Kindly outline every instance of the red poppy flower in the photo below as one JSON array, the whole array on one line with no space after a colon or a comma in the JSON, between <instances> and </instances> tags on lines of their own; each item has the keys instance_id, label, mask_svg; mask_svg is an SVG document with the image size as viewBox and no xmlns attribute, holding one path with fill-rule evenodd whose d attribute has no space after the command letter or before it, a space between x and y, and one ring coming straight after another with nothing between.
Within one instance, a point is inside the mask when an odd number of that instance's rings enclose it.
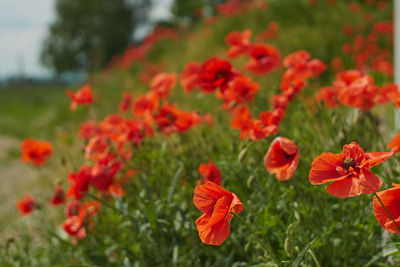
<instances>
[{"instance_id":1,"label":"red poppy flower","mask_svg":"<svg viewBox=\"0 0 400 267\"><path fill-rule=\"evenodd\" d=\"M279 108L277 108L272 111L264 111L260 113L260 120L262 124L266 127L272 126L276 126L277 129L279 125L279 124L282 120L285 114L285 109Z\"/></svg>"},{"instance_id":2,"label":"red poppy flower","mask_svg":"<svg viewBox=\"0 0 400 267\"><path fill-rule=\"evenodd\" d=\"M170 73L172 74L166 73L158 73L151 81L150 86L151 90L157 93L160 99L166 98L167 97L171 94L171 90L176 86L177 78L177 74L175 73Z\"/></svg>"},{"instance_id":3,"label":"red poppy flower","mask_svg":"<svg viewBox=\"0 0 400 267\"><path fill-rule=\"evenodd\" d=\"M238 103L249 102L253 101L253 97L258 91L260 86L259 83L253 81L250 77L242 76L238 76L233 79L229 85L229 88L225 90L224 95L225 100L229 102L234 101Z\"/></svg>"},{"instance_id":4,"label":"red poppy flower","mask_svg":"<svg viewBox=\"0 0 400 267\"><path fill-rule=\"evenodd\" d=\"M280 87L281 90L287 90L291 87L295 88L297 92L301 90L306 84L306 79L318 76L326 69L326 65L322 61L318 59L311 59L310 55L307 51L301 50L292 53L285 57L283 61L284 67L288 68L285 72L282 77L282 81Z\"/></svg>"},{"instance_id":5,"label":"red poppy flower","mask_svg":"<svg viewBox=\"0 0 400 267\"><path fill-rule=\"evenodd\" d=\"M364 150L355 142L352 143L344 146L341 154L324 153L313 160L309 176L309 180L313 185L317 185L332 182L327 188L327 192L330 194L341 198L352 197L362 194L369 194L377 192L383 183L377 176L370 172L370 168L380 164L387 160L394 153L390 152L384 152L364 153Z\"/></svg>"},{"instance_id":6,"label":"red poppy flower","mask_svg":"<svg viewBox=\"0 0 400 267\"><path fill-rule=\"evenodd\" d=\"M241 55L246 54L248 50L251 46L250 39L252 33L251 30L247 29L241 33L239 32L232 32L227 35L225 39L226 43L231 46L229 50L227 51L227 55L231 58L235 58Z\"/></svg>"},{"instance_id":7,"label":"red poppy flower","mask_svg":"<svg viewBox=\"0 0 400 267\"><path fill-rule=\"evenodd\" d=\"M273 95L272 98L272 107L275 109L281 109L285 110L290 100L288 96L284 94L281 94L277 95Z\"/></svg>"},{"instance_id":8,"label":"red poppy flower","mask_svg":"<svg viewBox=\"0 0 400 267\"><path fill-rule=\"evenodd\" d=\"M262 115L261 120L253 120L251 116L250 112L247 106L244 106L236 111L230 125L233 129L237 129L241 131L240 136L241 139L245 139L247 137L255 141L260 140L278 131L277 125L273 124L266 123L266 121L261 121L266 119L266 114ZM266 120L270 121L269 119Z\"/></svg>"},{"instance_id":9,"label":"red poppy flower","mask_svg":"<svg viewBox=\"0 0 400 267\"><path fill-rule=\"evenodd\" d=\"M398 133L398 135L397 133L389 143L387 146L387 148L391 149L391 151L395 154L400 152L400 133Z\"/></svg>"},{"instance_id":10,"label":"red poppy flower","mask_svg":"<svg viewBox=\"0 0 400 267\"><path fill-rule=\"evenodd\" d=\"M93 97L91 89L91 85L87 84L86 85L79 89L78 91L74 92L70 90L66 91L68 96L71 100L70 110L72 111L76 110L76 108L78 104L80 105L89 104L93 103Z\"/></svg>"},{"instance_id":11,"label":"red poppy flower","mask_svg":"<svg viewBox=\"0 0 400 267\"><path fill-rule=\"evenodd\" d=\"M278 35L279 25L277 22L273 21L269 23L268 26L267 30L264 31L258 34L255 39L257 40L255 41L263 42L269 39L273 39L277 37Z\"/></svg>"},{"instance_id":12,"label":"red poppy flower","mask_svg":"<svg viewBox=\"0 0 400 267\"><path fill-rule=\"evenodd\" d=\"M181 110L174 106L169 104L168 102L165 102L163 106L159 109L158 114L154 116L154 118L158 126L164 134L169 134L173 132L183 132L189 129L190 127L199 122L199 118L197 114Z\"/></svg>"},{"instance_id":13,"label":"red poppy flower","mask_svg":"<svg viewBox=\"0 0 400 267\"><path fill-rule=\"evenodd\" d=\"M370 76L364 74L360 71L356 70L349 70L338 74L334 85L338 93L338 97L341 103L347 106L363 109L361 110L367 110L371 108L376 104L374 100L379 91L379 88L373 84L373 78Z\"/></svg>"},{"instance_id":14,"label":"red poppy flower","mask_svg":"<svg viewBox=\"0 0 400 267\"><path fill-rule=\"evenodd\" d=\"M25 195L24 199L18 200L16 204L19 211L23 216L29 215L36 207L36 203L35 201L30 195L26 194Z\"/></svg>"},{"instance_id":15,"label":"red poppy flower","mask_svg":"<svg viewBox=\"0 0 400 267\"><path fill-rule=\"evenodd\" d=\"M65 212L64 212L67 217L70 217L78 214L80 205L78 200L74 199L67 204L65 208Z\"/></svg>"},{"instance_id":16,"label":"red poppy flower","mask_svg":"<svg viewBox=\"0 0 400 267\"><path fill-rule=\"evenodd\" d=\"M393 92L387 95L389 97L390 101L396 105L396 108L400 108L400 92Z\"/></svg>"},{"instance_id":17,"label":"red poppy flower","mask_svg":"<svg viewBox=\"0 0 400 267\"><path fill-rule=\"evenodd\" d=\"M112 185L114 178L115 173L118 171L118 167L115 171L111 168L107 167L102 164L97 164L99 165L91 166L88 169L88 170L90 178L89 179L91 185L95 188L100 191L107 191L110 186Z\"/></svg>"},{"instance_id":18,"label":"red poppy flower","mask_svg":"<svg viewBox=\"0 0 400 267\"><path fill-rule=\"evenodd\" d=\"M55 205L59 205L64 203L65 201L65 194L63 190L60 185L56 185L55 189L54 194L50 200L50 204Z\"/></svg>"},{"instance_id":19,"label":"red poppy flower","mask_svg":"<svg viewBox=\"0 0 400 267\"><path fill-rule=\"evenodd\" d=\"M85 139L90 139L99 133L99 130L97 126L97 122L93 120L88 120L88 121L81 123L79 128L79 132L78 134L80 138Z\"/></svg>"},{"instance_id":20,"label":"red poppy flower","mask_svg":"<svg viewBox=\"0 0 400 267\"><path fill-rule=\"evenodd\" d=\"M183 72L181 74L180 78L180 82L182 86L186 92L190 92L195 89L196 85L197 87L199 83L199 74L201 70L201 64L197 62L193 61L194 62L189 62L184 68Z\"/></svg>"},{"instance_id":21,"label":"red poppy flower","mask_svg":"<svg viewBox=\"0 0 400 267\"><path fill-rule=\"evenodd\" d=\"M92 137L87 144L84 149L85 157L87 159L91 159L95 161L97 161L102 158L106 157L107 148L109 148L110 144L108 137L105 135L97 135L93 137Z\"/></svg>"},{"instance_id":22,"label":"red poppy flower","mask_svg":"<svg viewBox=\"0 0 400 267\"><path fill-rule=\"evenodd\" d=\"M46 163L46 159L51 156L53 152L53 148L52 144L46 141L40 141L29 138L26 138L22 143L21 148L22 152L21 161L26 162L28 162L38 166L42 166Z\"/></svg>"},{"instance_id":23,"label":"red poppy flower","mask_svg":"<svg viewBox=\"0 0 400 267\"><path fill-rule=\"evenodd\" d=\"M88 172L88 167L84 164L79 170L77 173L71 173L68 175L68 179L70 183L70 186L67 192L67 196L69 197L74 196L76 200L80 200L84 195L89 190L90 176Z\"/></svg>"},{"instance_id":24,"label":"red poppy flower","mask_svg":"<svg viewBox=\"0 0 400 267\"><path fill-rule=\"evenodd\" d=\"M68 218L63 222L62 226L65 232L69 235L73 237L75 237L81 240L85 238L86 237L85 218L82 216L76 215Z\"/></svg>"},{"instance_id":25,"label":"red poppy flower","mask_svg":"<svg viewBox=\"0 0 400 267\"><path fill-rule=\"evenodd\" d=\"M285 181L291 178L297 168L299 160L299 150L296 144L289 139L284 137L276 137L272 142L269 149L264 158L264 165L266 169L269 173L275 174L277 179L281 181Z\"/></svg>"},{"instance_id":26,"label":"red poppy flower","mask_svg":"<svg viewBox=\"0 0 400 267\"><path fill-rule=\"evenodd\" d=\"M158 94L152 91L150 91L145 95L140 97L135 100L132 109L133 114L138 117L141 117L146 115L147 114L151 114L158 108L159 104L159 99Z\"/></svg>"},{"instance_id":27,"label":"red poppy flower","mask_svg":"<svg viewBox=\"0 0 400 267\"><path fill-rule=\"evenodd\" d=\"M195 206L204 214L196 220L196 224L200 239L203 243L211 245L220 245L226 240L229 235L230 231L229 223L233 216L231 213L240 213L243 209L243 205L238 197L233 193L226 190L214 183L208 181L203 185L195 186L193 201Z\"/></svg>"},{"instance_id":28,"label":"red poppy flower","mask_svg":"<svg viewBox=\"0 0 400 267\"><path fill-rule=\"evenodd\" d=\"M249 133L253 127L254 123L251 116L250 112L247 106L244 106L236 111L230 125L233 129L237 129L241 131L240 138L243 139L247 136L249 135Z\"/></svg>"},{"instance_id":29,"label":"red poppy flower","mask_svg":"<svg viewBox=\"0 0 400 267\"><path fill-rule=\"evenodd\" d=\"M210 159L208 164L202 164L198 167L198 171L200 174L202 178L202 182L200 183L204 184L208 181L212 182L220 186L221 186L221 173L217 166L215 165L211 159Z\"/></svg>"},{"instance_id":30,"label":"red poppy flower","mask_svg":"<svg viewBox=\"0 0 400 267\"><path fill-rule=\"evenodd\" d=\"M249 53L251 59L245 66L247 70L255 74L260 75L265 74L271 71L276 68L280 65L280 53L278 49L271 45L263 44L254 44Z\"/></svg>"},{"instance_id":31,"label":"red poppy flower","mask_svg":"<svg viewBox=\"0 0 400 267\"><path fill-rule=\"evenodd\" d=\"M131 93L127 92L124 92L122 96L122 99L119 105L119 108L118 108L120 112L123 112L129 109L131 105L132 101L132 98Z\"/></svg>"},{"instance_id":32,"label":"red poppy flower","mask_svg":"<svg viewBox=\"0 0 400 267\"><path fill-rule=\"evenodd\" d=\"M386 208L398 225L400 225L400 184L393 184L394 187L377 193L377 194L383 203ZM378 199L374 196L373 204L374 214L380 225L388 231L388 232L400 234L400 233L396 226L385 210L382 206Z\"/></svg>"},{"instance_id":33,"label":"red poppy flower","mask_svg":"<svg viewBox=\"0 0 400 267\"><path fill-rule=\"evenodd\" d=\"M336 88L325 86L327 87L322 87L318 93L316 95L316 99L319 101L323 101L326 107L333 108L338 107L339 105L337 98L337 93L335 89Z\"/></svg>"},{"instance_id":34,"label":"red poppy flower","mask_svg":"<svg viewBox=\"0 0 400 267\"><path fill-rule=\"evenodd\" d=\"M374 100L376 103L385 104L390 101L390 96L391 96L398 93L398 86L394 83L390 83L383 86L379 89L379 94L375 96L375 98Z\"/></svg>"},{"instance_id":35,"label":"red poppy flower","mask_svg":"<svg viewBox=\"0 0 400 267\"><path fill-rule=\"evenodd\" d=\"M218 88L220 88L222 91L225 90L228 84L232 79L234 75L231 63L225 60L221 59L217 57L212 57L204 62L201 67L199 75L199 84L201 88L204 92L208 93L212 92Z\"/></svg>"}]
</instances>

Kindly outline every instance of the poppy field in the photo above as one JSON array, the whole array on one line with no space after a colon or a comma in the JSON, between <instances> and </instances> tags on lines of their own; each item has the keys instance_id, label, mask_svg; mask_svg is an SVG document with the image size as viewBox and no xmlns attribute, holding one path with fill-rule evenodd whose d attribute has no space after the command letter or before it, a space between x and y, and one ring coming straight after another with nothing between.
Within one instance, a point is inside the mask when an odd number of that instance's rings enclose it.
<instances>
[{"instance_id":1,"label":"poppy field","mask_svg":"<svg viewBox=\"0 0 400 267\"><path fill-rule=\"evenodd\" d=\"M32 128L28 122L25 132L15 128L4 133L19 137L21 149L10 158L35 173L42 180L19 193L13 207L19 216L1 233L0 266L398 266L400 262L400 169L399 164L400 140L399 125L396 121L396 110L400 105L400 93L393 79L393 2L385 0L336 1L332 0L246 0L229 0L216 6L212 16L197 12L199 22L191 26L180 24L175 28L157 27L139 44L128 47L124 53L115 57L104 70L91 75L83 86L56 91L52 108L56 115L47 120L49 127Z\"/></svg>"}]
</instances>

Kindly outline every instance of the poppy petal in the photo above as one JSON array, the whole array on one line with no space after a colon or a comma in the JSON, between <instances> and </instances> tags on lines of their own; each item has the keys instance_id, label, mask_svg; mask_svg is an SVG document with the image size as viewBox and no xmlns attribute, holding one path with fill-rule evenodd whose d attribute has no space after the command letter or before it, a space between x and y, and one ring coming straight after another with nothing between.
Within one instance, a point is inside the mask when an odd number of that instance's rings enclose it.
<instances>
[{"instance_id":1,"label":"poppy petal","mask_svg":"<svg viewBox=\"0 0 400 267\"><path fill-rule=\"evenodd\" d=\"M332 195L341 198L353 197L361 194L360 186L359 181L356 177L351 177L336 181L331 184L327 187L327 192Z\"/></svg>"},{"instance_id":2,"label":"poppy petal","mask_svg":"<svg viewBox=\"0 0 400 267\"><path fill-rule=\"evenodd\" d=\"M309 178L310 183L314 185L323 184L328 182L341 180L347 177L347 175L343 176L337 172L336 167L341 165L342 156L340 154L326 153L322 153L321 155L314 159L312 163L312 167L310 171Z\"/></svg>"},{"instance_id":3,"label":"poppy petal","mask_svg":"<svg viewBox=\"0 0 400 267\"><path fill-rule=\"evenodd\" d=\"M371 153L365 153L364 155L367 159L366 163L368 163L369 167L373 167L382 163L387 160L387 159L393 155L393 152L373 152Z\"/></svg>"},{"instance_id":4,"label":"poppy petal","mask_svg":"<svg viewBox=\"0 0 400 267\"><path fill-rule=\"evenodd\" d=\"M193 200L195 205L201 212L208 213L212 213L214 205L218 199L227 194L231 194L229 191L225 190L214 183L207 181L204 185L200 185L195 188Z\"/></svg>"},{"instance_id":5,"label":"poppy petal","mask_svg":"<svg viewBox=\"0 0 400 267\"><path fill-rule=\"evenodd\" d=\"M384 204L386 208L400 226L400 187L395 187L376 193ZM384 209L381 204L376 197L374 197L373 204L374 214L380 225L388 231L392 233L400 233L397 229L396 225L393 222Z\"/></svg>"},{"instance_id":6,"label":"poppy petal","mask_svg":"<svg viewBox=\"0 0 400 267\"><path fill-rule=\"evenodd\" d=\"M359 180L361 193L369 194L374 193L378 191L382 185L383 182L376 176L368 170L366 169L362 169L362 171L360 174Z\"/></svg>"},{"instance_id":7,"label":"poppy petal","mask_svg":"<svg viewBox=\"0 0 400 267\"><path fill-rule=\"evenodd\" d=\"M205 215L207 214L204 214L196 220L196 224L198 232L199 232L199 236L202 242L209 245L220 245L226 240L229 235L230 231L229 223L225 220L221 220L221 221L214 225L210 224L210 218L212 217Z\"/></svg>"}]
</instances>

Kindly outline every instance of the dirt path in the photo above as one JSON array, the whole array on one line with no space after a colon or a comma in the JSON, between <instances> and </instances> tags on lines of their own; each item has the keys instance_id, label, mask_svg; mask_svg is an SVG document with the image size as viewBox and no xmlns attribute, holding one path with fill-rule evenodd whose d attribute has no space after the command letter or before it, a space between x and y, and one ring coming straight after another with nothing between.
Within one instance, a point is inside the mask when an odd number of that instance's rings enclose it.
<instances>
[{"instance_id":1,"label":"dirt path","mask_svg":"<svg viewBox=\"0 0 400 267\"><path fill-rule=\"evenodd\" d=\"M25 192L31 193L29 189L35 190L34 185L39 178L39 171L33 167L19 161L20 153L20 140L15 138L0 135L0 238L7 237L10 232L18 225L26 222L22 222L23 219L17 210L15 204L18 199L22 198Z\"/></svg>"}]
</instances>

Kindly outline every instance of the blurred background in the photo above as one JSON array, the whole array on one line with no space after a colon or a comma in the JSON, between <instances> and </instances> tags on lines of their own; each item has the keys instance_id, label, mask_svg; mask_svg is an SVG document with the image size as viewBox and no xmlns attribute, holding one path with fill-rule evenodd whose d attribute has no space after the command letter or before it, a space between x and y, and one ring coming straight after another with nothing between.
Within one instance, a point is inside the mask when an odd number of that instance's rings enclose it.
<instances>
[{"instance_id":1,"label":"blurred background","mask_svg":"<svg viewBox=\"0 0 400 267\"><path fill-rule=\"evenodd\" d=\"M85 79L88 72L101 69L110 61L112 57L121 53L131 44L140 43L148 33L152 31L156 25L166 25L171 26L184 23L189 24L194 22L193 10L206 9L222 1L200 0L117 0L113 1L101 0L39 0L35 1L25 0L18 1L8 0L0 0L0 88L12 86L20 86L44 84L68 84L81 82Z\"/></svg>"}]
</instances>

